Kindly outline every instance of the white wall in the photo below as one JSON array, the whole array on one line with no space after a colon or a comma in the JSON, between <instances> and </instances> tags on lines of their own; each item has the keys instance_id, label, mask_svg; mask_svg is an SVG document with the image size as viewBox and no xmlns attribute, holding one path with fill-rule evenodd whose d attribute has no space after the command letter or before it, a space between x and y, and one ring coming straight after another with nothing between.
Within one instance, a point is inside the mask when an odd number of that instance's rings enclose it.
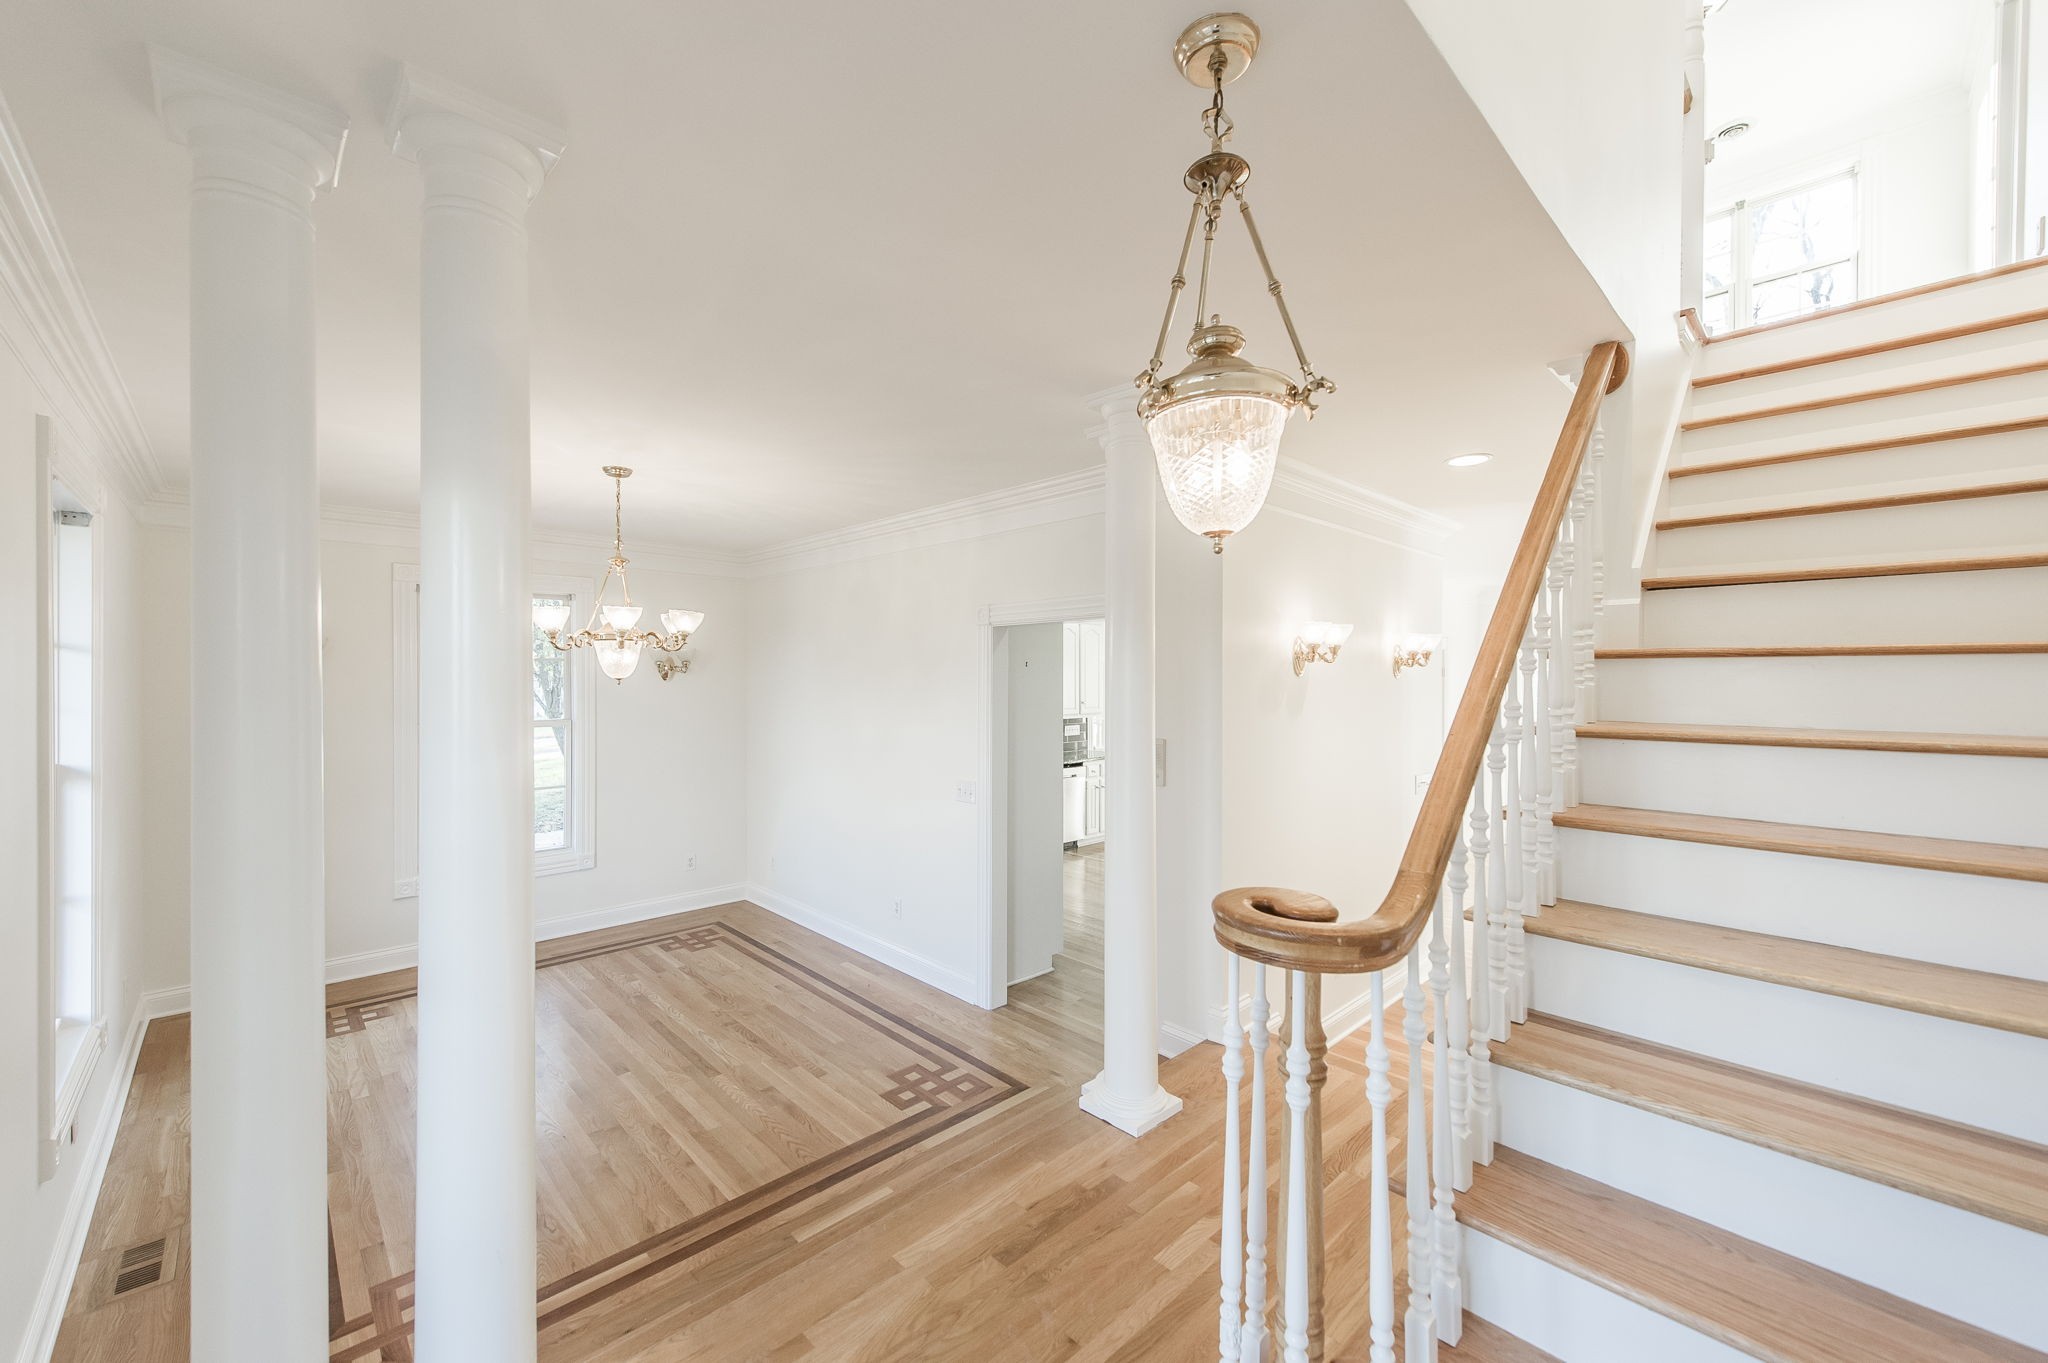
<instances>
[{"instance_id":1,"label":"white wall","mask_svg":"<svg viewBox=\"0 0 2048 1363\"><path fill-rule=\"evenodd\" d=\"M686 606L708 614L688 649L692 671L670 682L657 680L650 660L626 683L614 684L595 673L595 867L540 877L535 886L536 921L543 936L595 926L600 919L649 916L740 893L745 849L744 742L746 628L743 584L735 578L680 574L635 564L635 597L653 610ZM409 966L416 943L416 898L395 898L392 568L419 561L415 546L328 538L322 544L328 957L334 978ZM194 620L189 595L189 535L179 526L144 529L146 640L163 671L147 698L152 988L183 986L188 979L188 639L204 640L205 617ZM533 563L534 573L595 579L601 550L577 558L551 553Z\"/></svg>"},{"instance_id":2,"label":"white wall","mask_svg":"<svg viewBox=\"0 0 2048 1363\"><path fill-rule=\"evenodd\" d=\"M1438 555L1270 507L1256 524L1232 539L1222 583L1222 883L1229 886L1276 885L1320 894L1333 902L1344 919L1369 916L1388 889L1421 799L1414 778L1429 774L1442 743L1442 674L1432 668L1392 675L1392 646L1405 632L1439 633L1444 568ZM1336 663L1311 663L1299 678L1292 671L1291 647L1298 622L1331 619L1356 626ZM1333 980L1326 988L1326 1010L1339 1014L1362 986Z\"/></svg>"},{"instance_id":3,"label":"white wall","mask_svg":"<svg viewBox=\"0 0 2048 1363\"><path fill-rule=\"evenodd\" d=\"M750 580L747 733L748 880L765 902L962 998L979 997L980 799L963 803L956 789L980 780L982 607L1101 594L1104 527L1099 513L1013 531L776 573Z\"/></svg>"},{"instance_id":4,"label":"white wall","mask_svg":"<svg viewBox=\"0 0 2048 1363\"><path fill-rule=\"evenodd\" d=\"M997 828L1005 846L995 874L1006 887L1009 936L1008 977L1012 984L1050 971L1063 944L1064 894L1062 806L1063 752L1061 735L1063 627L1058 623L1010 627L999 632L996 643L997 711L1005 727L995 778L1003 802Z\"/></svg>"},{"instance_id":5,"label":"white wall","mask_svg":"<svg viewBox=\"0 0 2048 1363\"><path fill-rule=\"evenodd\" d=\"M1681 173L1690 155L1683 136L1683 23L1688 0L1581 0L1573 6L1474 4L1467 0L1407 0L1558 229L1605 293L1627 335L1584 337L1587 346L1605 339L1631 340L1632 374L1605 407L1617 475L1608 482L1610 514L1604 520L1609 604L1603 629L1631 629L1638 584L1633 562L1639 524L1648 515L1690 369L1678 339Z\"/></svg>"},{"instance_id":6,"label":"white wall","mask_svg":"<svg viewBox=\"0 0 2048 1363\"><path fill-rule=\"evenodd\" d=\"M1861 296L1871 296L1968 273L1970 262L1970 168L1972 127L1967 90L1961 85L1901 101L1848 126L1818 127L1774 135L1763 131L1721 145L1707 172L1706 211L1717 213L1740 199L1752 201L1857 164L1862 221Z\"/></svg>"},{"instance_id":7,"label":"white wall","mask_svg":"<svg viewBox=\"0 0 2048 1363\"><path fill-rule=\"evenodd\" d=\"M100 454L60 414L65 404L46 369L14 348L28 330L11 297L0 294L0 477L0 615L15 624L0 664L0 1038L0 1253L0 1358L14 1358L26 1337L46 1337L63 1305L64 1279L83 1233L98 1163L116 1124L142 1016L146 956L142 887L152 872L142 850L140 700L156 682L156 662L138 642L136 527ZM36 556L38 508L37 416L54 416L58 472L95 507L101 596L95 774L99 802L98 855L101 1007L107 1038L79 1108L72 1141L60 1148L53 1178L39 1179L41 1134L37 1045L49 1022L42 1014L37 792L42 780L37 741L35 617L38 611Z\"/></svg>"}]
</instances>

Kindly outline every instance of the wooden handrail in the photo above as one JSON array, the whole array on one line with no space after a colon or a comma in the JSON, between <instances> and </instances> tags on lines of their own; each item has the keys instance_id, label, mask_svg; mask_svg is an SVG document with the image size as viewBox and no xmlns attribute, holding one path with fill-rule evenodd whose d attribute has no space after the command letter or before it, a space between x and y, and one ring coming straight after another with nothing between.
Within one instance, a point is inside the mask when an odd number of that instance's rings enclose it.
<instances>
[{"instance_id":1,"label":"wooden handrail","mask_svg":"<svg viewBox=\"0 0 2048 1363\"><path fill-rule=\"evenodd\" d=\"M1446 870L1466 804L1504 698L1560 526L1573 494L1604 396L1618 388L1627 375L1627 357L1618 341L1597 344L1589 355L1392 884L1375 913L1361 920L1337 921L1333 907L1315 895L1269 888L1227 890L1213 900L1214 933L1225 948L1245 958L1290 969L1324 973L1368 973L1403 960L1425 928Z\"/></svg>"}]
</instances>

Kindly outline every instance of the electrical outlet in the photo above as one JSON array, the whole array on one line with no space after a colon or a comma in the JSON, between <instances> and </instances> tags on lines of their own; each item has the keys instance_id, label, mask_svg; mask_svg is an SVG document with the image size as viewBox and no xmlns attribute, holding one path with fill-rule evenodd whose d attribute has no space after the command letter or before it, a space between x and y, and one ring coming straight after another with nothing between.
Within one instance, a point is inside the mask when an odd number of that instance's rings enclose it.
<instances>
[{"instance_id":1,"label":"electrical outlet","mask_svg":"<svg viewBox=\"0 0 2048 1363\"><path fill-rule=\"evenodd\" d=\"M686 858L685 869L693 871L697 868L697 856L693 853Z\"/></svg>"},{"instance_id":2,"label":"electrical outlet","mask_svg":"<svg viewBox=\"0 0 2048 1363\"><path fill-rule=\"evenodd\" d=\"M903 902L900 898L893 901L893 917L900 920L903 915Z\"/></svg>"},{"instance_id":3,"label":"electrical outlet","mask_svg":"<svg viewBox=\"0 0 2048 1363\"><path fill-rule=\"evenodd\" d=\"M955 798L957 802L971 805L976 803L976 787L973 781L961 781L956 784Z\"/></svg>"}]
</instances>

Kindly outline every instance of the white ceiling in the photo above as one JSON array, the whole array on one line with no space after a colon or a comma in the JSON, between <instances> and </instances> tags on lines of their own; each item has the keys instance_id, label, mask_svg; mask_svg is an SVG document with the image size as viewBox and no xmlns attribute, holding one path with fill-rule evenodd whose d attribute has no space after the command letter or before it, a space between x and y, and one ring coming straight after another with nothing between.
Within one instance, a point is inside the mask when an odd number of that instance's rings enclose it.
<instances>
[{"instance_id":1,"label":"white ceiling","mask_svg":"<svg viewBox=\"0 0 2048 1363\"><path fill-rule=\"evenodd\" d=\"M1707 127L1710 132L1742 119L1753 124L1749 134L1721 145L1720 154L1734 160L1757 156L1829 129L1865 125L1876 112L1932 92L1964 86L1975 39L1987 39L1991 0L1732 0L1709 18L1707 29Z\"/></svg>"},{"instance_id":2,"label":"white ceiling","mask_svg":"<svg viewBox=\"0 0 2048 1363\"><path fill-rule=\"evenodd\" d=\"M0 78L170 489L186 481L185 153L167 141L152 113L144 43L158 43L342 107L353 121L340 184L317 210L321 482L330 504L404 512L417 504L417 169L391 155L382 116L402 60L565 127L570 147L533 209L535 504L542 528L595 533L610 521L602 463L633 464L628 530L661 542L743 550L1067 472L1100 460L1081 399L1130 377L1147 358L1188 205L1180 171L1200 150L1200 94L1173 71L1166 49L1198 5L1051 0L1038 8L897 1L710 6L659 0L153 0L13 0ZM1311 428L1295 422L1288 453L1341 477L1437 510L1525 498L1556 429L1565 394L1541 365L1620 332L1614 314L1540 209L1403 4L1301 0L1258 12L1267 47L1230 98L1261 224L1312 358L1341 388ZM1285 370L1286 345L1235 221L1224 242L1222 313L1250 333L1252 357ZM1477 470L1447 470L1445 457L1478 448L1500 456Z\"/></svg>"}]
</instances>

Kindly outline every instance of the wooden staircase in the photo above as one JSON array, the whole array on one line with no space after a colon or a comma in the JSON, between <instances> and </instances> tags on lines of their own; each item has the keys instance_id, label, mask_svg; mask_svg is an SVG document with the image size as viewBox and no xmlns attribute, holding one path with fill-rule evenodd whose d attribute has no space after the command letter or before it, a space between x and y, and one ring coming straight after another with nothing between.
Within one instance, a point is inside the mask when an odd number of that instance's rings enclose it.
<instances>
[{"instance_id":1,"label":"wooden staircase","mask_svg":"<svg viewBox=\"0 0 2048 1363\"><path fill-rule=\"evenodd\" d=\"M1705 351L1659 515L1640 606L1640 643L1596 652L1598 716L1576 724L1579 802L1556 808L1558 898L1524 914L1529 1013L1491 1050L1501 1146L1457 1196L1467 1309L1572 1363L2048 1361L2048 268L2028 270L1713 341Z\"/></svg>"}]
</instances>

